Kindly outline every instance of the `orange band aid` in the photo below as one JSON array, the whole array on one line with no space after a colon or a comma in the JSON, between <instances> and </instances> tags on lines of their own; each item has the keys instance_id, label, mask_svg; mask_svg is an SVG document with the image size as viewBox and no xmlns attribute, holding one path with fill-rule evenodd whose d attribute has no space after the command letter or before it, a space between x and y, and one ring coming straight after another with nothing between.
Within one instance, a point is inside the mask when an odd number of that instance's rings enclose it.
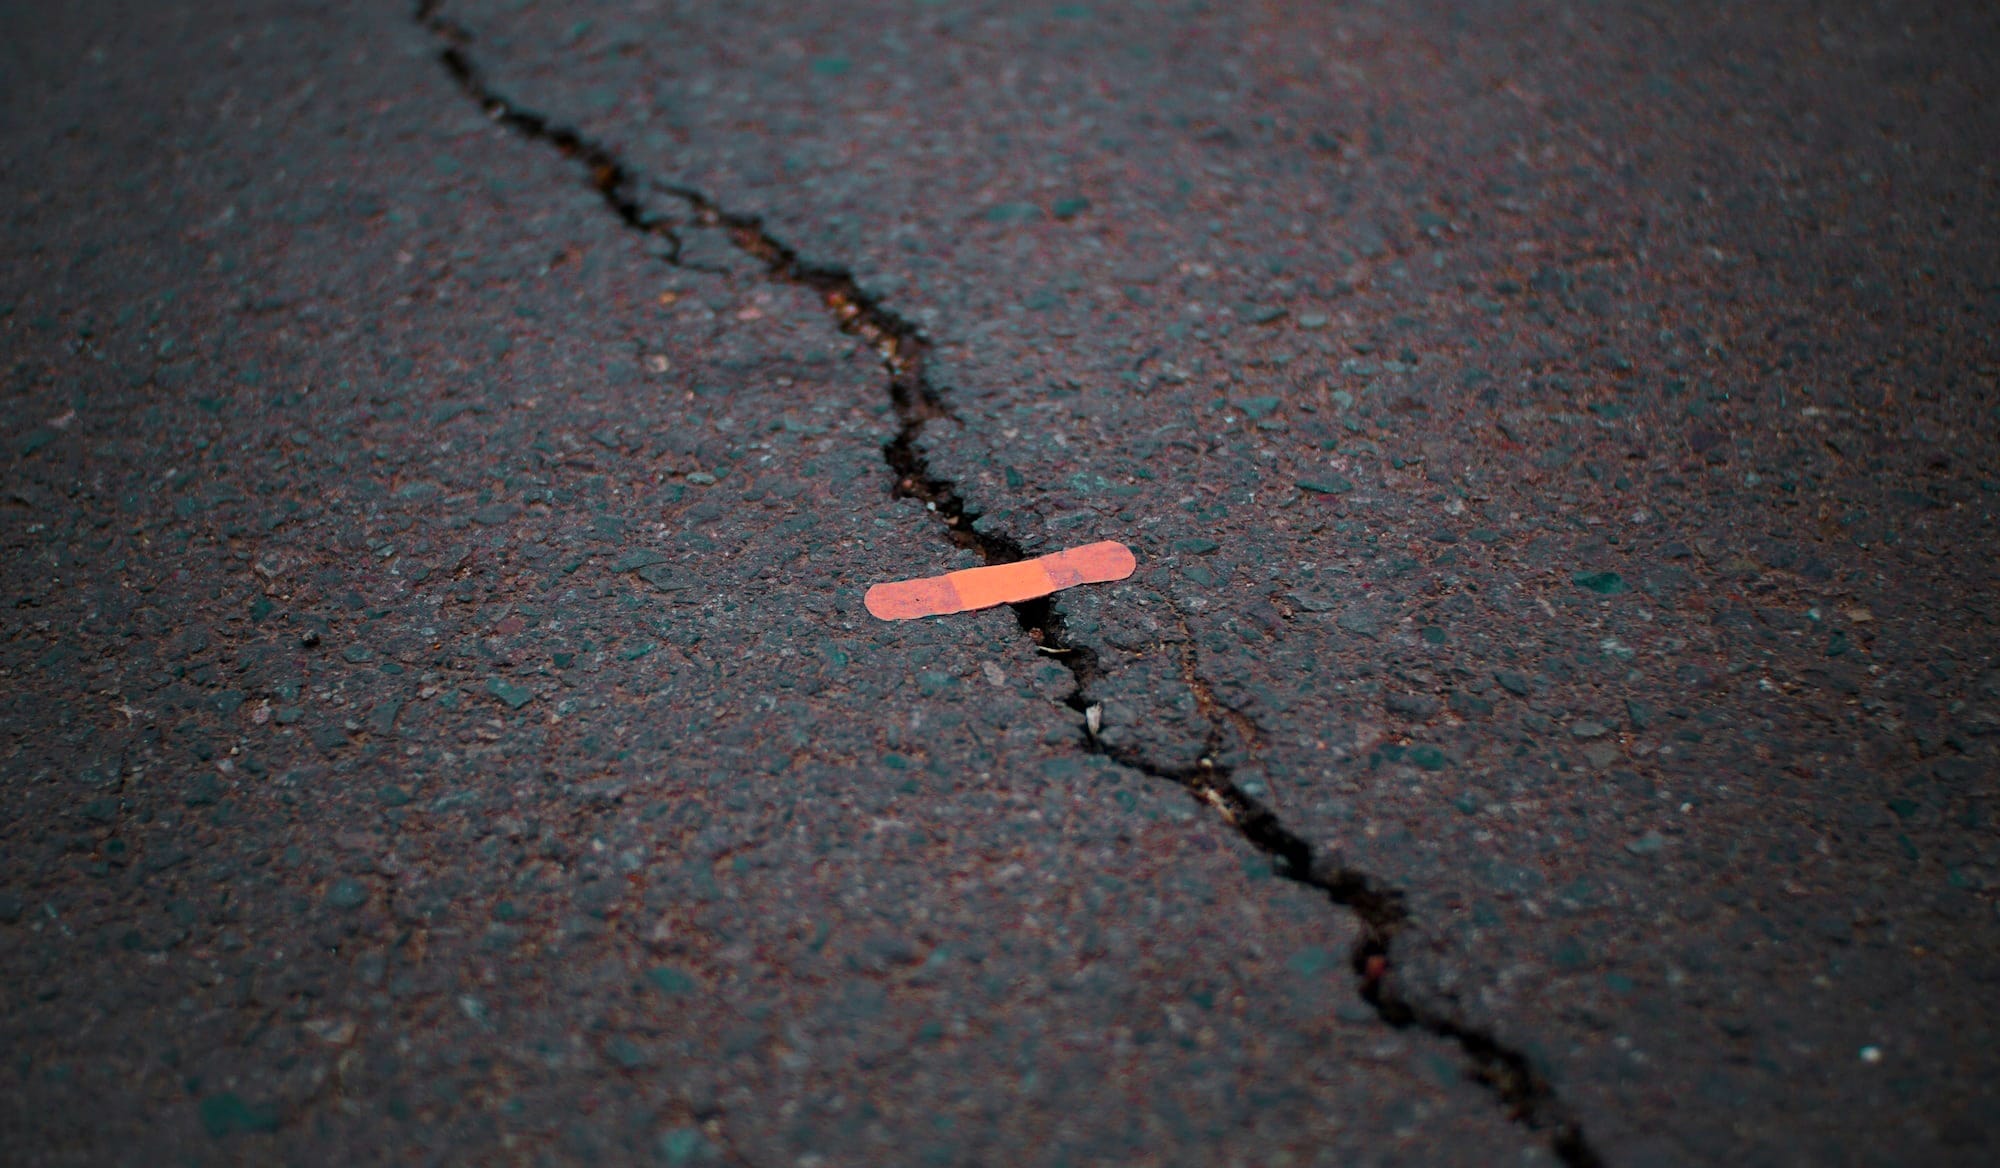
<instances>
[{"instance_id":1,"label":"orange band aid","mask_svg":"<svg viewBox=\"0 0 2000 1168\"><path fill-rule=\"evenodd\" d=\"M1137 565L1132 551L1117 541L1104 541L1019 562L957 571L939 576L873 585L863 599L870 614L882 620L903 620L975 610L1036 599L1079 584L1108 582L1130 577Z\"/></svg>"}]
</instances>

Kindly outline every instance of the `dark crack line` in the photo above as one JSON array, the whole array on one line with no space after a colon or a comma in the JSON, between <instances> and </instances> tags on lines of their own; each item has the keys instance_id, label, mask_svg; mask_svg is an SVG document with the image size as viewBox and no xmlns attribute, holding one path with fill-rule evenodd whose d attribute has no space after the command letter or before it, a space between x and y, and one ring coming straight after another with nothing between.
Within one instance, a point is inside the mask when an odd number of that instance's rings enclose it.
<instances>
[{"instance_id":1,"label":"dark crack line","mask_svg":"<svg viewBox=\"0 0 2000 1168\"><path fill-rule=\"evenodd\" d=\"M975 529L978 512L968 507L953 481L931 471L919 443L927 425L940 419L958 421L925 371L930 346L919 328L862 290L851 271L807 260L766 228L760 218L729 211L699 189L638 176L611 148L547 114L520 105L493 89L469 55L470 33L440 12L441 0L418 0L416 22L441 42L437 57L463 93L497 122L576 161L608 209L629 229L667 241L666 263L683 267L676 221L649 205L648 193L678 202L687 223L723 232L738 249L763 265L767 279L817 292L842 331L868 343L884 362L898 433L881 449L898 497L915 498L938 516L952 542L992 564L1016 562L1026 555L1022 542L1003 531ZM1211 726L1205 758L1192 768L1166 768L1132 751L1109 748L1086 730L1084 747L1132 770L1182 787L1270 858L1276 873L1317 890L1361 920L1364 935L1352 956L1362 997L1390 1027L1418 1029L1458 1045L1470 1064L1470 1077L1496 1094L1510 1119L1546 1136L1559 1160L1570 1168L1601 1168L1603 1162L1552 1087L1522 1053L1476 1026L1402 996L1386 978L1392 941L1408 923L1403 894L1357 869L1317 855L1311 843L1285 826L1274 812L1233 783L1228 767L1215 762L1226 723L1253 740L1254 722L1219 700L1200 677L1190 636L1183 674ZM1049 597L1011 606L1023 633L1072 672L1073 688L1065 703L1080 712L1091 708L1090 687L1100 673L1096 649L1070 640L1061 612Z\"/></svg>"}]
</instances>

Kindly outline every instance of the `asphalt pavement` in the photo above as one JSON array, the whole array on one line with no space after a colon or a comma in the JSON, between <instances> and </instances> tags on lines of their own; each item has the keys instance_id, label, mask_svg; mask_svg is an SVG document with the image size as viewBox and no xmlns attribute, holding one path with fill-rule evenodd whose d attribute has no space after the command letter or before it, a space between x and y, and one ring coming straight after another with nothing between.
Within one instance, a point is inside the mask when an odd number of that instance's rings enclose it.
<instances>
[{"instance_id":1,"label":"asphalt pavement","mask_svg":"<svg viewBox=\"0 0 2000 1168\"><path fill-rule=\"evenodd\" d=\"M0 659L0 1140L11 1163L1429 1164L1986 1164L2000 1154L2000 581L2000 71L2000 13L1982 5L1265 3L309 3L0 5L0 350L6 614ZM866 586L1110 539L1135 550L1137 574L1017 607L890 624L864 611Z\"/></svg>"}]
</instances>

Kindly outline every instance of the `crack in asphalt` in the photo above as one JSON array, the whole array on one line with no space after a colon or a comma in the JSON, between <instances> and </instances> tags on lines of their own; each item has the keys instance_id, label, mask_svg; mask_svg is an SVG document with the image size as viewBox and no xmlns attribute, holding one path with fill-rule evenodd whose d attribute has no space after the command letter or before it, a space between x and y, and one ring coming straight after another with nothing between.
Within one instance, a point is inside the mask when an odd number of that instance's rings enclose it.
<instances>
[{"instance_id":1,"label":"crack in asphalt","mask_svg":"<svg viewBox=\"0 0 2000 1168\"><path fill-rule=\"evenodd\" d=\"M729 211L698 189L640 176L607 146L549 115L518 104L492 88L467 52L473 36L441 11L442 0L417 0L414 19L441 44L437 56L458 87L494 120L582 165L589 184L626 228L667 241L665 263L682 267L681 239L671 218L657 213L644 196L650 191L679 203L695 226L722 231L738 249L764 266L767 279L816 291L843 331L868 343L883 360L898 428L881 452L894 477L893 494L920 501L939 518L952 542L994 565L1019 561L1028 554L1018 539L1001 531L974 529L979 512L969 507L953 481L932 472L919 444L926 426L940 419L959 422L925 371L929 344L920 329L865 292L849 270L808 260L765 228L760 218ZM1258 730L1250 716L1220 701L1203 678L1184 614L1177 612L1184 636L1183 677L1210 727L1202 758L1193 767L1165 767L1132 750L1110 748L1086 727L1082 746L1121 766L1181 787L1271 859L1277 874L1317 890L1359 919L1364 932L1351 957L1361 996L1383 1022L1397 1029L1414 1028L1456 1044L1470 1063L1469 1077L1496 1095L1511 1120L1545 1135L1558 1160L1569 1168L1601 1168L1603 1161L1546 1078L1535 1070L1526 1055L1482 1029L1401 995L1387 980L1391 941L1409 922L1401 892L1332 857L1317 857L1314 846L1233 781L1230 768L1218 762L1225 726L1233 724L1251 748ZM1069 670L1074 685L1064 704L1084 715L1091 709L1090 686L1101 673L1097 651L1069 638L1062 614L1050 597L1010 606L1024 634Z\"/></svg>"}]
</instances>

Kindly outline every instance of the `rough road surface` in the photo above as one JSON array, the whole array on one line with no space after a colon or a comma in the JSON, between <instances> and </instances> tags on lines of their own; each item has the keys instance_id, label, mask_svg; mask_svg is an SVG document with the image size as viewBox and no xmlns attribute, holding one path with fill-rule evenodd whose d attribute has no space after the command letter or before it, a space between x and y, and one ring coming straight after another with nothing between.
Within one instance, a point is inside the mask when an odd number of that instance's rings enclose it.
<instances>
[{"instance_id":1,"label":"rough road surface","mask_svg":"<svg viewBox=\"0 0 2000 1168\"><path fill-rule=\"evenodd\" d=\"M0 333L5 614L0 659L0 1140L10 1163L1320 1164L1987 1164L2000 1154L2000 526L2000 11L1983 5L1267 3L794 3L225 1L0 6ZM862 610L865 587L1103 540L1136 550L1135 577L1007 609L889 625Z\"/></svg>"}]
</instances>

